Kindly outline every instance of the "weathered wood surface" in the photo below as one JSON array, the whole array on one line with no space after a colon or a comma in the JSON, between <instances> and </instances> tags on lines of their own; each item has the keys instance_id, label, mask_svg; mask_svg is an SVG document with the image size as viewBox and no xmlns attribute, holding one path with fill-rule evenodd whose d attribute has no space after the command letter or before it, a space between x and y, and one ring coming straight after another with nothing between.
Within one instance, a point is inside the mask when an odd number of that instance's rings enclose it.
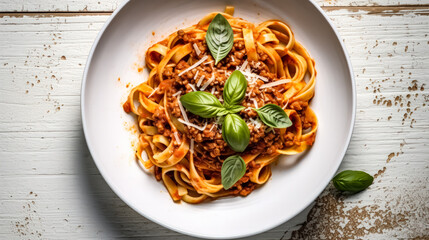
<instances>
[{"instance_id":1,"label":"weathered wood surface","mask_svg":"<svg viewBox=\"0 0 429 240\"><path fill-rule=\"evenodd\" d=\"M98 1L46 1L32 2L0 0L0 113L0 239L60 239L125 238L182 239L186 237L151 222L133 211L112 192L98 172L87 149L81 128L80 109L80 87L83 70L93 40L113 9L119 4L120 0ZM429 8L428 1L371 0L319 1L338 29L350 54L357 82L357 115L354 135L340 170L357 169L367 171L377 178L368 190L353 196L341 196L330 185L313 205L292 220L272 230L254 237L254 239L308 239L331 238L380 239L429 238L429 146Z\"/></svg>"},{"instance_id":2,"label":"weathered wood surface","mask_svg":"<svg viewBox=\"0 0 429 240\"><path fill-rule=\"evenodd\" d=\"M32 1L20 0L0 0L0 10L3 12L109 12L115 10L118 5L123 1L121 0L79 0L67 1L45 0ZM315 0L320 6L349 7L367 7L400 6L416 7L428 4L428 0Z\"/></svg>"}]
</instances>

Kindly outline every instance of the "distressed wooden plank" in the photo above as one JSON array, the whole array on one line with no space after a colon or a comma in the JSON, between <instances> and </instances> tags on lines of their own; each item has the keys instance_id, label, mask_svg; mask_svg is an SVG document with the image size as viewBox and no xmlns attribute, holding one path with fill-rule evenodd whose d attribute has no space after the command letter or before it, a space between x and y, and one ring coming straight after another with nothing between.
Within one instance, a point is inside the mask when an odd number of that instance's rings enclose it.
<instances>
[{"instance_id":1,"label":"distressed wooden plank","mask_svg":"<svg viewBox=\"0 0 429 240\"><path fill-rule=\"evenodd\" d=\"M0 0L0 12L113 12L122 1L123 0L105 0L101 1L97 0L91 0L89 1L85 0L63 1L45 0L31 1L17 0L13 1L7 0ZM413 7L421 5L428 5L429 3L427 0L408 0L406 1L396 0L326 0L315 0L316 3L321 6L355 7L356 6L372 6L376 7L389 6L396 6L400 5Z\"/></svg>"},{"instance_id":2,"label":"distressed wooden plank","mask_svg":"<svg viewBox=\"0 0 429 240\"><path fill-rule=\"evenodd\" d=\"M82 15L74 16L63 14L56 16L35 17L25 16L18 18L6 16L0 19L0 74L2 81L0 90L0 121L0 239L39 238L126 238L191 239L164 228L140 216L124 204L110 189L99 174L86 147L81 129L79 99L81 77L88 52L96 35L108 16L104 15ZM356 77L358 97L356 128L349 148L341 169L362 169L376 176L375 184L366 191L351 197L339 196L332 186L328 187L315 203L314 208L309 208L292 220L252 239L274 239L303 238L312 239L341 237L374 239L427 237L429 219L426 214L429 210L427 185L429 174L429 121L427 117L429 109L428 52L429 40L427 29L429 22L428 10L404 8L399 11L383 11L374 13L364 8L350 10L331 8L328 13L342 36L350 54Z\"/></svg>"}]
</instances>

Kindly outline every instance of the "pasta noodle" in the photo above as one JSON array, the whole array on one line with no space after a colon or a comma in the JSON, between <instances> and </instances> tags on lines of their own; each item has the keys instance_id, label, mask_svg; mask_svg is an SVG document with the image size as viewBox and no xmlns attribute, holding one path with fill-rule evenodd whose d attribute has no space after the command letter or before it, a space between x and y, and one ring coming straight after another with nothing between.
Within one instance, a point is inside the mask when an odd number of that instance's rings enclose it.
<instances>
[{"instance_id":1,"label":"pasta noodle","mask_svg":"<svg viewBox=\"0 0 429 240\"><path fill-rule=\"evenodd\" d=\"M125 112L136 115L140 132L136 156L145 168L153 168L156 180L162 180L173 200L191 203L199 203L205 200L230 195L247 195L258 186L267 182L271 175L271 163L275 162L281 155L294 155L303 152L313 144L318 124L316 115L308 104L314 94L316 77L315 62L303 46L297 42L290 27L280 20L269 20L256 25L242 19L233 17L234 8L228 6L222 15L227 19L232 28L234 36L234 46L226 57L216 65L205 43L205 37L209 24L218 12L211 13L202 18L196 25L177 31L148 49L145 57L146 65L150 72L147 80L131 90L127 100L123 105ZM242 104L246 108L239 113L246 122L251 133L250 144L243 153L239 153L246 165L246 173L232 188L225 190L222 185L220 171L223 159L236 153L227 146L221 135L222 118L204 119L186 111L180 103L180 96L196 90L210 92L221 100L223 86L229 75L238 68L249 80L245 98ZM283 108L294 125L281 129L270 128L261 123L252 107L260 107L268 103L273 103ZM141 156L146 153L147 159Z\"/></svg>"}]
</instances>

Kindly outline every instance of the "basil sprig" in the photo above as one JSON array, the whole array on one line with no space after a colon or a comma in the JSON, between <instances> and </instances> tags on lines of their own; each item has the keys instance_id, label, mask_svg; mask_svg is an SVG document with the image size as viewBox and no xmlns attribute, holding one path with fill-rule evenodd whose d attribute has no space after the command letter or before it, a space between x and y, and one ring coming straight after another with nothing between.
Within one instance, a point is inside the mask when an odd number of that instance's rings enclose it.
<instances>
[{"instance_id":1,"label":"basil sprig","mask_svg":"<svg viewBox=\"0 0 429 240\"><path fill-rule=\"evenodd\" d=\"M201 91L187 93L180 98L181 102L186 109L192 113L204 118L208 118L225 116L222 128L222 136L224 140L229 146L233 150L237 152L243 152L249 144L250 140L250 132L246 123L237 113L246 108L240 104L245 97L247 86L247 80L240 71L236 70L230 76L225 83L223 92L224 104L222 105L218 99L209 92ZM293 124L283 109L274 104L268 104L258 109L253 109L258 113L259 117L267 126L277 128L287 128Z\"/></svg>"},{"instance_id":2,"label":"basil sprig","mask_svg":"<svg viewBox=\"0 0 429 240\"><path fill-rule=\"evenodd\" d=\"M227 111L230 113L237 113L243 110L244 108L245 110L245 107L240 105L233 105L235 106L231 106L227 108Z\"/></svg>"},{"instance_id":3,"label":"basil sprig","mask_svg":"<svg viewBox=\"0 0 429 240\"><path fill-rule=\"evenodd\" d=\"M182 104L187 110L196 115L200 116L204 118L210 118L218 116L223 116L229 112L224 108L220 102L215 96L210 93L202 91L198 91L196 92L191 92L181 96L180 100Z\"/></svg>"},{"instance_id":4,"label":"basil sprig","mask_svg":"<svg viewBox=\"0 0 429 240\"><path fill-rule=\"evenodd\" d=\"M224 160L221 170L221 178L222 184L225 190L226 190L232 187L237 181L243 177L246 171L246 165L244 161L241 157L237 155L233 155Z\"/></svg>"},{"instance_id":5,"label":"basil sprig","mask_svg":"<svg viewBox=\"0 0 429 240\"><path fill-rule=\"evenodd\" d=\"M372 184L374 179L372 176L362 171L360 171L346 170L336 175L332 180L334 185L337 189L341 191L345 191L353 193L359 192L364 190Z\"/></svg>"},{"instance_id":6,"label":"basil sprig","mask_svg":"<svg viewBox=\"0 0 429 240\"><path fill-rule=\"evenodd\" d=\"M239 152L243 152L248 145L250 140L250 132L246 123L241 117L235 114L241 111L246 107L239 105L243 100L245 96L247 85L247 81L244 76L240 71L234 71L225 83L223 95L224 97L224 102L223 106L215 96L208 92L203 91L191 92L184 95L180 98L182 105L190 112L204 118L208 118L224 116L226 115L222 129L222 137L232 150Z\"/></svg>"},{"instance_id":7,"label":"basil sprig","mask_svg":"<svg viewBox=\"0 0 429 240\"><path fill-rule=\"evenodd\" d=\"M292 121L290 120L288 116L282 108L277 105L273 104L268 104L258 109L254 109L258 114L258 115L262 122L264 122L267 126L275 128L286 128L291 126L292 125Z\"/></svg>"},{"instance_id":8,"label":"basil sprig","mask_svg":"<svg viewBox=\"0 0 429 240\"><path fill-rule=\"evenodd\" d=\"M243 152L249 144L250 138L250 132L248 127L245 121L239 116L235 114L228 114L225 118L223 123L222 130L222 136L224 140L230 147L230 148L236 152Z\"/></svg>"},{"instance_id":9,"label":"basil sprig","mask_svg":"<svg viewBox=\"0 0 429 240\"><path fill-rule=\"evenodd\" d=\"M213 19L210 24L206 33L205 39L212 56L215 60L215 65L221 60L226 57L232 48L233 44L234 37L233 36L233 32L232 28L226 18L221 15L222 14L217 14Z\"/></svg>"},{"instance_id":10,"label":"basil sprig","mask_svg":"<svg viewBox=\"0 0 429 240\"><path fill-rule=\"evenodd\" d=\"M225 102L224 104L227 108L236 105L240 104L243 100L245 96L247 87L247 81L245 77L240 71L236 70L235 70L230 76L227 80L224 86L223 94L223 98Z\"/></svg>"}]
</instances>

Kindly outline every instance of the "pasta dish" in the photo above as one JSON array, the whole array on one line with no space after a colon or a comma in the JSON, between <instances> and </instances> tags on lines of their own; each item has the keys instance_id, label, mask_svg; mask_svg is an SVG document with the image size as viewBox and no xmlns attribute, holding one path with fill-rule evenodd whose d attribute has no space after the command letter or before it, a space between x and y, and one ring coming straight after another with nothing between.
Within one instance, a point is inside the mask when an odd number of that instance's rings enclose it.
<instances>
[{"instance_id":1,"label":"pasta dish","mask_svg":"<svg viewBox=\"0 0 429 240\"><path fill-rule=\"evenodd\" d=\"M139 129L139 142L136 148L136 157L146 169L152 169L156 179L163 182L173 200L194 203L229 195L247 196L257 187L267 182L271 175L271 164L282 155L293 155L303 152L314 143L318 124L316 116L310 107L309 102L314 96L316 72L315 63L305 48L295 40L292 30L286 23L278 20L268 20L257 25L237 17L233 17L234 8L227 6L224 12L214 12L205 16L195 25L177 31L148 49L145 56L145 63L150 73L146 81L133 88L123 106L125 112L135 114Z\"/></svg>"}]
</instances>

